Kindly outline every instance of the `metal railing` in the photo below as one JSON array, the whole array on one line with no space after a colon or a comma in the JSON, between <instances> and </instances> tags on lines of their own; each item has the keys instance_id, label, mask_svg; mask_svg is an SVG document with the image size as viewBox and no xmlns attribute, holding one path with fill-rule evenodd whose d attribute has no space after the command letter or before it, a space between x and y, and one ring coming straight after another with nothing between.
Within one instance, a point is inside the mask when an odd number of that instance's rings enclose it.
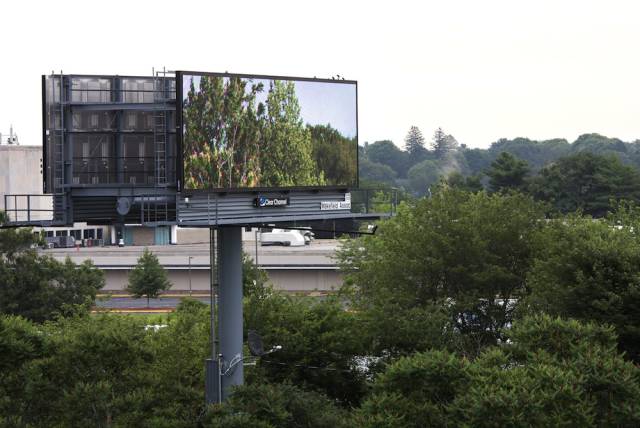
<instances>
[{"instance_id":1,"label":"metal railing","mask_svg":"<svg viewBox=\"0 0 640 428\"><path fill-rule=\"evenodd\" d=\"M75 104L142 104L165 103L169 101L175 101L176 97L175 88L161 89L163 95L160 99L157 95L158 91L155 89L115 89L111 88L105 89L75 88L69 88L69 102Z\"/></svg>"},{"instance_id":2,"label":"metal railing","mask_svg":"<svg viewBox=\"0 0 640 428\"><path fill-rule=\"evenodd\" d=\"M363 189L356 189L351 191L351 212L367 214L374 213L396 215L399 198L398 188L375 188L369 189L365 188Z\"/></svg>"},{"instance_id":3,"label":"metal railing","mask_svg":"<svg viewBox=\"0 0 640 428\"><path fill-rule=\"evenodd\" d=\"M149 226L167 225L176 223L177 213L177 195L170 195L151 194L138 197L136 199L140 204L141 224Z\"/></svg>"},{"instance_id":4,"label":"metal railing","mask_svg":"<svg viewBox=\"0 0 640 428\"><path fill-rule=\"evenodd\" d=\"M7 226L25 225L60 224L64 224L64 218L55 218L56 210L54 206L54 198L63 198L64 194L6 194L4 197L4 210L8 217L8 221L4 224Z\"/></svg>"}]
</instances>

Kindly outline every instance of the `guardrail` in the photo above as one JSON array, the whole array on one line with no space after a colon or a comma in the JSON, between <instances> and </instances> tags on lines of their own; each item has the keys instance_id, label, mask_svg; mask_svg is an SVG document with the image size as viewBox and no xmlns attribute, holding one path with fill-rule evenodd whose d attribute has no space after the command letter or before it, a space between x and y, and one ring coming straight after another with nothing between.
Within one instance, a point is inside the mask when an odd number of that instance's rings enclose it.
<instances>
[{"instance_id":1,"label":"guardrail","mask_svg":"<svg viewBox=\"0 0 640 428\"><path fill-rule=\"evenodd\" d=\"M351 191L351 212L356 213L379 213L392 215L396 214L399 197L399 191L395 188L365 188L363 189L356 189Z\"/></svg>"},{"instance_id":2,"label":"guardrail","mask_svg":"<svg viewBox=\"0 0 640 428\"><path fill-rule=\"evenodd\" d=\"M64 194L8 194L4 196L4 210L8 217L8 221L3 224L3 226L13 227L20 226L49 226L58 224L62 225L65 224L64 213L64 208L57 210L54 204L63 202ZM60 216L56 218L56 212L60 213Z\"/></svg>"}]
</instances>

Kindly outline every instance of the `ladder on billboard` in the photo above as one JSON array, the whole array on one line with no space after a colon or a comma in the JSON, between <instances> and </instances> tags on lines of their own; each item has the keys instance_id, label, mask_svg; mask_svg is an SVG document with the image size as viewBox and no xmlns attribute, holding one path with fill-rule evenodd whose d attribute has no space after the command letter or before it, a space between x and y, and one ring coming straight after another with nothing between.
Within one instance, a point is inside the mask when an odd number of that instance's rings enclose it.
<instances>
[{"instance_id":1,"label":"ladder on billboard","mask_svg":"<svg viewBox=\"0 0 640 428\"><path fill-rule=\"evenodd\" d=\"M155 186L163 186L167 184L167 166L168 160L167 155L168 137L166 101L170 99L169 94L170 89L168 83L170 79L168 79L173 73L164 69L161 71L154 72L154 95L153 122L154 144L155 182Z\"/></svg>"},{"instance_id":2,"label":"ladder on billboard","mask_svg":"<svg viewBox=\"0 0 640 428\"><path fill-rule=\"evenodd\" d=\"M64 76L61 70L58 78L52 71L51 82L51 91L52 101L48 107L48 118L52 132L49 138L53 138L53 176L53 202L54 214L53 218L54 222L66 222L66 198L64 194L65 170L64 136L65 130L64 104L65 102ZM56 89L58 93L56 98Z\"/></svg>"},{"instance_id":3,"label":"ladder on billboard","mask_svg":"<svg viewBox=\"0 0 640 428\"><path fill-rule=\"evenodd\" d=\"M54 172L53 176L54 180L53 187L54 193L59 193L63 192L63 186L65 177L64 170L64 107L63 75L61 71L57 79L53 73L51 79L51 92L53 100L49 107L49 119L51 123L52 134L49 138L53 138L53 148ZM58 93L56 98L56 89Z\"/></svg>"}]
</instances>

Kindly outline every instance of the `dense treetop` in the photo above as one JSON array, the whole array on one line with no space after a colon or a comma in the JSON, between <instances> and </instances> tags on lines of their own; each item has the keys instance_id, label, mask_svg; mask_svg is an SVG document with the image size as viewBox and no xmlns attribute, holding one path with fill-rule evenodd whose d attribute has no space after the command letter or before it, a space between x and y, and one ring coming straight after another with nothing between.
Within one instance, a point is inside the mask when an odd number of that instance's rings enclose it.
<instances>
[{"instance_id":1,"label":"dense treetop","mask_svg":"<svg viewBox=\"0 0 640 428\"><path fill-rule=\"evenodd\" d=\"M64 262L60 262L46 255L39 254L34 247L39 243L38 237L28 228L17 229L16 228L0 229L0 313L17 315L39 322L49 320L62 315L81 312L86 314L93 304L97 293L104 285L104 275L102 271L94 267L93 263L89 260L77 265L68 258ZM0 211L0 226L7 219L6 214Z\"/></svg>"}]
</instances>

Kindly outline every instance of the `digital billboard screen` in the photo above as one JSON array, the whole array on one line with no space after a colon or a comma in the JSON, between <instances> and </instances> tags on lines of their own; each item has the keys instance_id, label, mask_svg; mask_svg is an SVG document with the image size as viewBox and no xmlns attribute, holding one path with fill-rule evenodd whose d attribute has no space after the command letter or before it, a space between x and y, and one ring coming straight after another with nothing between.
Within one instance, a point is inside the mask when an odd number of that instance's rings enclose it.
<instances>
[{"instance_id":1,"label":"digital billboard screen","mask_svg":"<svg viewBox=\"0 0 640 428\"><path fill-rule=\"evenodd\" d=\"M357 83L353 81L187 72L177 72L179 95L182 102L179 120L182 131L182 154L183 188L187 190L225 191L230 189L347 188L357 186L358 173L357 126Z\"/></svg>"}]
</instances>

